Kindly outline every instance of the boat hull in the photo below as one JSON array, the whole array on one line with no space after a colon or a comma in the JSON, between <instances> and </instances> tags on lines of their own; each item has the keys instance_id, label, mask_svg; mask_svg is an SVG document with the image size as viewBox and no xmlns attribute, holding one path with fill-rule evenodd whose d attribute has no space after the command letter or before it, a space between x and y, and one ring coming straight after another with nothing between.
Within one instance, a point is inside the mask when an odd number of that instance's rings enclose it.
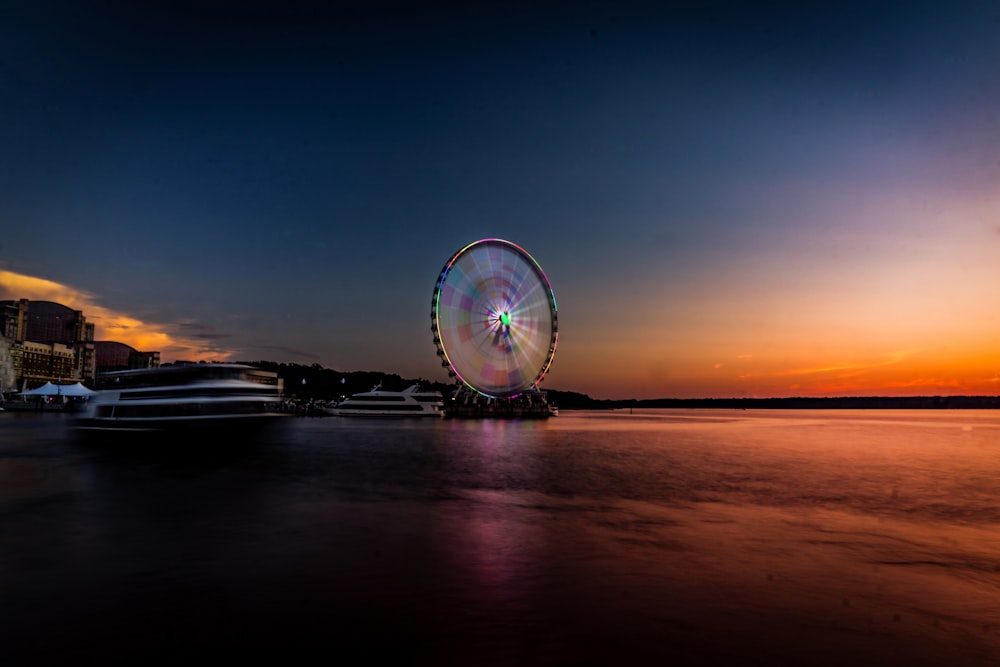
<instances>
[{"instance_id":1,"label":"boat hull","mask_svg":"<svg viewBox=\"0 0 1000 667\"><path fill-rule=\"evenodd\" d=\"M200 418L164 419L116 419L81 417L76 419L73 428L83 432L185 432L211 430L227 431L231 429L250 430L271 425L291 417L286 413L251 415L219 415Z\"/></svg>"},{"instance_id":2,"label":"boat hull","mask_svg":"<svg viewBox=\"0 0 1000 667\"><path fill-rule=\"evenodd\" d=\"M391 418L395 419L404 418L422 418L439 419L444 417L443 411L403 412L377 411L367 410L338 409L330 412L335 416L348 417L385 418Z\"/></svg>"}]
</instances>

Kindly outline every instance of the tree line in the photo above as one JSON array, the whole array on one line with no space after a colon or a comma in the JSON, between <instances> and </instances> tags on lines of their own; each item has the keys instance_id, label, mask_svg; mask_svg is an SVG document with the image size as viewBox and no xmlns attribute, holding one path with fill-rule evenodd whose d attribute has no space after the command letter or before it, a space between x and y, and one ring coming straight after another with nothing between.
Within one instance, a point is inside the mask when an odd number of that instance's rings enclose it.
<instances>
[{"instance_id":1,"label":"tree line","mask_svg":"<svg viewBox=\"0 0 1000 667\"><path fill-rule=\"evenodd\" d=\"M596 399L579 392L545 389L549 401L562 409L689 408L744 409L975 409L1000 408L1000 396L931 396L897 397L869 396L858 397L716 398L611 399ZM326 368L318 364L306 365L268 361L246 361L240 362L274 372L283 380L285 394L304 400L331 400L370 390L377 385L388 391L400 391L416 383L428 389L437 390L447 397L456 389L457 384L432 381L422 378L404 378L398 374L379 371L342 371Z\"/></svg>"}]
</instances>

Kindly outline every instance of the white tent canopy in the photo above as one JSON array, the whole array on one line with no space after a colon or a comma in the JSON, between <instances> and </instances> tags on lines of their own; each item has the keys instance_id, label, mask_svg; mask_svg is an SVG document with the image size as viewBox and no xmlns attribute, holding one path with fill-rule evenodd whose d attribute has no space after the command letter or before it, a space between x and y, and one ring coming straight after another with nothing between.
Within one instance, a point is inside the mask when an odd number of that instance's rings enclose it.
<instances>
[{"instance_id":1,"label":"white tent canopy","mask_svg":"<svg viewBox=\"0 0 1000 667\"><path fill-rule=\"evenodd\" d=\"M59 394L59 390L57 386L50 382L47 382L41 386L31 390L21 392L21 396L50 395L55 395Z\"/></svg>"},{"instance_id":2,"label":"white tent canopy","mask_svg":"<svg viewBox=\"0 0 1000 667\"><path fill-rule=\"evenodd\" d=\"M21 393L22 396L36 396L40 395L49 396L55 396L59 395L63 396L74 397L90 396L96 394L96 392L87 388L80 382L68 385L56 385L50 382L47 382L40 387L27 391Z\"/></svg>"},{"instance_id":3,"label":"white tent canopy","mask_svg":"<svg viewBox=\"0 0 1000 667\"><path fill-rule=\"evenodd\" d=\"M59 386L62 395L72 397L83 397L95 395L97 392L85 387L81 382L77 382L69 385L63 385Z\"/></svg>"}]
</instances>

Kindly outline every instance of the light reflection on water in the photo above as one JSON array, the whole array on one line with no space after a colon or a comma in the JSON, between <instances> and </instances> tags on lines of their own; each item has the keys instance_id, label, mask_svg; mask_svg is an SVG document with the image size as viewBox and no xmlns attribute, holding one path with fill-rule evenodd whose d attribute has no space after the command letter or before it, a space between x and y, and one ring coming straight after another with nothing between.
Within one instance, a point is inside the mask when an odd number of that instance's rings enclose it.
<instances>
[{"instance_id":1,"label":"light reflection on water","mask_svg":"<svg viewBox=\"0 0 1000 667\"><path fill-rule=\"evenodd\" d=\"M309 650L357 648L398 663L437 665L697 664L997 664L1000 646L1000 414L989 411L900 411L666 410L662 411L572 412L544 421L372 421L335 418L291 418L283 433L243 452L177 454L87 447L68 437L61 415L0 415L0 618L15 647L38 663L82 654L97 658L155 646L167 655L306 656Z\"/></svg>"}]
</instances>

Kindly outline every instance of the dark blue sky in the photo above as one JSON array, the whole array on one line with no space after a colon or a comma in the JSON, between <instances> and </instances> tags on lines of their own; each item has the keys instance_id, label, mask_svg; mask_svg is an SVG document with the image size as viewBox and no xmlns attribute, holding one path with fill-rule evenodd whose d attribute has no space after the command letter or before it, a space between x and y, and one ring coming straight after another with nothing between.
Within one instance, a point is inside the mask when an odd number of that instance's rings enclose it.
<instances>
[{"instance_id":1,"label":"dark blue sky","mask_svg":"<svg viewBox=\"0 0 1000 667\"><path fill-rule=\"evenodd\" d=\"M437 272L454 251L479 238L502 237L527 248L550 277L560 308L560 344L546 386L606 397L794 392L771 380L798 367L864 366L936 349L949 331L922 331L913 341L900 338L940 305L943 293L976 283L978 292L951 318L985 350L1000 325L983 313L997 295L1000 235L1000 8L988 2L920 3L568 3L42 2L5 3L0 18L0 271L45 280L166 335L164 356L274 360L444 379L431 339L428 315ZM9 278L2 298L44 298ZM107 328L103 338L126 339L136 331ZM902 300L908 304L888 322L878 318ZM896 286L927 280L904 296Z\"/></svg>"}]
</instances>

